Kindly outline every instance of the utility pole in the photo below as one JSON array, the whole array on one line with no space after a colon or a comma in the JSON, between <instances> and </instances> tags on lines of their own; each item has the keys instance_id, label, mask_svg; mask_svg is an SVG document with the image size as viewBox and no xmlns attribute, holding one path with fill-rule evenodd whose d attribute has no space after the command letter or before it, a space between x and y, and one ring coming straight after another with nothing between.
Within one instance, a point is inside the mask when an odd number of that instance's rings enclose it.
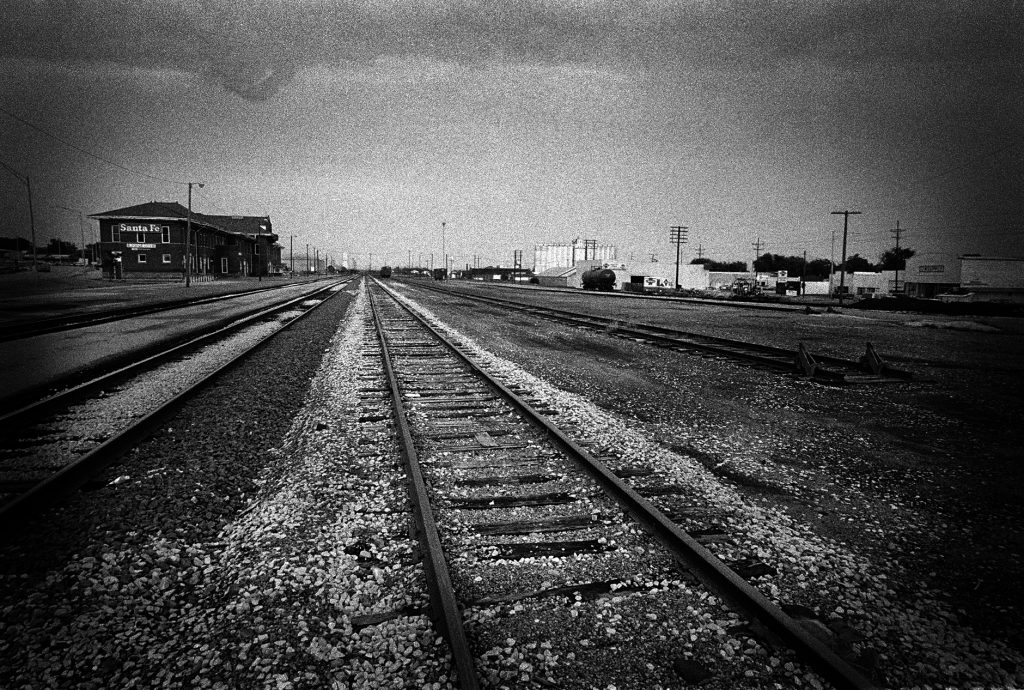
<instances>
[{"instance_id":1,"label":"utility pole","mask_svg":"<svg viewBox=\"0 0 1024 690\"><path fill-rule=\"evenodd\" d=\"M842 248L842 262L841 279L839 297L839 306L842 308L845 289L845 281L846 265L845 267L847 245L848 227L848 221L849 215L856 215L862 213L858 211L843 210L845 211L835 211L830 214L835 215L844 215L844 224Z\"/></svg>"},{"instance_id":2,"label":"utility pole","mask_svg":"<svg viewBox=\"0 0 1024 690\"><path fill-rule=\"evenodd\" d=\"M702 244L699 244L698 249L698 258L702 260L703 256Z\"/></svg>"},{"instance_id":3,"label":"utility pole","mask_svg":"<svg viewBox=\"0 0 1024 690\"><path fill-rule=\"evenodd\" d=\"M189 287L191 279L191 249L190 245L191 239L192 193L192 188L194 184L201 188L205 187L203 183L198 183L188 182L188 211L184 246L185 280L185 287Z\"/></svg>"},{"instance_id":4,"label":"utility pole","mask_svg":"<svg viewBox=\"0 0 1024 690\"><path fill-rule=\"evenodd\" d=\"M670 226L670 240L675 242L676 246L676 259L675 280L674 284L676 289L680 288L679 279L680 249L682 244L687 242L688 226Z\"/></svg>"},{"instance_id":5,"label":"utility pole","mask_svg":"<svg viewBox=\"0 0 1024 690\"><path fill-rule=\"evenodd\" d=\"M806 270L807 266L806 253L806 249L803 252L803 260L801 276L801 284L800 295L804 295L806 288Z\"/></svg>"},{"instance_id":6,"label":"utility pole","mask_svg":"<svg viewBox=\"0 0 1024 690\"><path fill-rule=\"evenodd\" d=\"M442 233L442 254L444 261L444 273L443 280L447 280L448 274L448 263L447 254L445 248L445 234L446 222L442 221L441 225Z\"/></svg>"},{"instance_id":7,"label":"utility pole","mask_svg":"<svg viewBox=\"0 0 1024 690\"><path fill-rule=\"evenodd\" d=\"M756 263L756 260L760 257L762 244L759 237L756 242L752 244L754 251L754 263ZM754 279L755 287L757 282L756 276L757 272L756 266L752 262L752 272Z\"/></svg>"},{"instance_id":8,"label":"utility pole","mask_svg":"<svg viewBox=\"0 0 1024 690\"><path fill-rule=\"evenodd\" d=\"M290 271L294 276L294 241L295 235L290 235Z\"/></svg>"},{"instance_id":9,"label":"utility pole","mask_svg":"<svg viewBox=\"0 0 1024 690\"><path fill-rule=\"evenodd\" d=\"M310 272L309 249L309 245L307 242L306 245L306 270L307 276Z\"/></svg>"},{"instance_id":10,"label":"utility pole","mask_svg":"<svg viewBox=\"0 0 1024 690\"><path fill-rule=\"evenodd\" d=\"M896 248L896 256L897 262L895 271L894 290L895 293L900 293L901 291L899 287L899 272L898 263L900 259L899 255L901 231L899 219L896 222L896 228L890 231L895 236Z\"/></svg>"}]
</instances>

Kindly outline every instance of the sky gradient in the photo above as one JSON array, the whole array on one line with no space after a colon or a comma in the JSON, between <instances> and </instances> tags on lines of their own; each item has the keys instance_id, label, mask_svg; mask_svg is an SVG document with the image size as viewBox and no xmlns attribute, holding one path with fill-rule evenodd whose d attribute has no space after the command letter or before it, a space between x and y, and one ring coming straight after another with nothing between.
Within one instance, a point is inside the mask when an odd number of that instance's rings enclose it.
<instances>
[{"instance_id":1,"label":"sky gradient","mask_svg":"<svg viewBox=\"0 0 1024 690\"><path fill-rule=\"evenodd\" d=\"M904 244L918 250L1024 256L1024 59L1022 9L1016 2L507 2L297 2L13 0L0 23L7 40L0 50L0 161L32 180L37 236L79 240L78 218L58 205L95 213L152 200L187 201L186 181L206 183L192 201L198 212L270 215L287 251L289 236L337 255L402 265L441 252L441 221L446 221L445 246L457 263L511 264L514 249L523 249L529 266L533 245L586 238L619 245L621 257L674 259L668 227L690 226L684 256L751 261L757 239L765 252L829 258L843 221L833 210L854 209L848 251L874 259L893 242L891 230L899 219ZM29 235L24 184L0 169L0 235Z\"/></svg>"}]
</instances>

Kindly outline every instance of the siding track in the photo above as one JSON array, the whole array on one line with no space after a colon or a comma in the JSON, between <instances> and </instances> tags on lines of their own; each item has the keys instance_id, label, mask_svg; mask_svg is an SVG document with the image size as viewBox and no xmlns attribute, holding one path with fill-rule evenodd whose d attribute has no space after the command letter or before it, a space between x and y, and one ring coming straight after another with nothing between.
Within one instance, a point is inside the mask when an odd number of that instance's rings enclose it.
<instances>
[{"instance_id":1,"label":"siding track","mask_svg":"<svg viewBox=\"0 0 1024 690\"><path fill-rule=\"evenodd\" d=\"M648 324L629 322L578 312L525 304L507 299L471 294L416 281L408 285L467 300L490 304L565 324L601 331L617 337L624 337L662 347L688 352L737 360L812 379L819 382L838 385L906 382L912 378L912 373L887 365L868 342L865 355L857 361L822 355L813 355L801 342L795 350L695 333Z\"/></svg>"},{"instance_id":2,"label":"siding track","mask_svg":"<svg viewBox=\"0 0 1024 690\"><path fill-rule=\"evenodd\" d=\"M341 289L345 283L335 283L317 286L299 297L252 314L225 327L177 345L122 368L3 415L0 420L0 536L17 531L21 520L27 515L42 510L90 481L143 439L198 392L277 334L309 314Z\"/></svg>"}]
</instances>

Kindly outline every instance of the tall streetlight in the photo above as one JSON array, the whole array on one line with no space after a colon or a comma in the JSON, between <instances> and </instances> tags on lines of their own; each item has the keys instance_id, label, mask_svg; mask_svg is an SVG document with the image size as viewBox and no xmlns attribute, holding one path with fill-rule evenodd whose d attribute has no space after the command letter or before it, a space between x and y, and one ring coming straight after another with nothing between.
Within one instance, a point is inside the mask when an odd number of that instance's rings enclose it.
<instances>
[{"instance_id":1,"label":"tall streetlight","mask_svg":"<svg viewBox=\"0 0 1024 690\"><path fill-rule=\"evenodd\" d=\"M8 166L0 162L1 166L26 185L30 224L31 238L33 250L33 269L37 282L39 278L38 271L38 264L34 218L34 213L32 201L31 185L29 176L25 175L24 176Z\"/></svg>"},{"instance_id":2,"label":"tall streetlight","mask_svg":"<svg viewBox=\"0 0 1024 690\"><path fill-rule=\"evenodd\" d=\"M84 227L84 215L80 210L60 205L55 207L68 211L79 214L80 220L81 250L80 248L81 259L85 260L85 250Z\"/></svg>"},{"instance_id":3,"label":"tall streetlight","mask_svg":"<svg viewBox=\"0 0 1024 690\"><path fill-rule=\"evenodd\" d=\"M192 196L192 189L193 185L197 185L201 190L205 185L202 183L188 182L188 211L185 240L184 244L185 282L185 287L190 287L191 277L191 249L190 245L191 239Z\"/></svg>"},{"instance_id":4,"label":"tall streetlight","mask_svg":"<svg viewBox=\"0 0 1024 690\"><path fill-rule=\"evenodd\" d=\"M846 268L845 263L846 259L847 241L848 221L849 215L856 215L862 212L845 210L843 211L835 211L830 214L835 215L844 215L844 225L842 249L841 279L839 297L839 306L842 308L845 289L845 276Z\"/></svg>"}]
</instances>

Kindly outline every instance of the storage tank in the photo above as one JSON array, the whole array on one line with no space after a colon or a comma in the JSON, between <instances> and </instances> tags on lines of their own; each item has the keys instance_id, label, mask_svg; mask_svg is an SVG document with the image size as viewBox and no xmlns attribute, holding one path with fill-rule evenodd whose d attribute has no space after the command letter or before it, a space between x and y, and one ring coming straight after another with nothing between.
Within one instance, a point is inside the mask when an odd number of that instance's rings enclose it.
<instances>
[{"instance_id":1,"label":"storage tank","mask_svg":"<svg viewBox=\"0 0 1024 690\"><path fill-rule=\"evenodd\" d=\"M584 272L581 277L582 287L587 290L609 291L613 290L616 282L616 276L613 270L606 268L598 268Z\"/></svg>"}]
</instances>

